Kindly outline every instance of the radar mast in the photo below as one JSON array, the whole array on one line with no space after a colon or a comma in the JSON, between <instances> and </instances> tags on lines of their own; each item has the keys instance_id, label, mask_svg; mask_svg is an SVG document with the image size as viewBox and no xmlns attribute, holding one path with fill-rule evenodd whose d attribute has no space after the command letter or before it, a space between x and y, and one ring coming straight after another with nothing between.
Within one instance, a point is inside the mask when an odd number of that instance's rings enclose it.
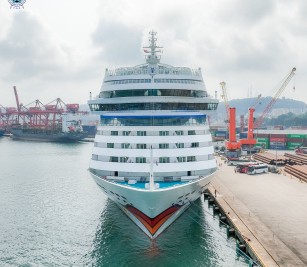
<instances>
[{"instance_id":1,"label":"radar mast","mask_svg":"<svg viewBox=\"0 0 307 267\"><path fill-rule=\"evenodd\" d=\"M149 46L145 47L143 47L144 51L144 52L150 54L145 56L147 64L154 65L160 62L161 56L162 55L157 55L157 53L162 53L161 47L156 45L157 38L156 37L157 32L153 31L150 31L149 34L150 34L149 41Z\"/></svg>"}]
</instances>

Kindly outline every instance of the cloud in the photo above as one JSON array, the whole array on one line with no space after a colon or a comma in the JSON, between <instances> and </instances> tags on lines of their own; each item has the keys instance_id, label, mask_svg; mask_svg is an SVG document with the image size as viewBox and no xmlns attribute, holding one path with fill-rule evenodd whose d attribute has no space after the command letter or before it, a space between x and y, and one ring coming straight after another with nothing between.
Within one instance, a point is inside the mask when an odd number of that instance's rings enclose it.
<instances>
[{"instance_id":1,"label":"cloud","mask_svg":"<svg viewBox=\"0 0 307 267\"><path fill-rule=\"evenodd\" d=\"M79 98L84 102L84 90L98 93L105 68L134 66L145 62L142 47L148 45L148 32L152 29L157 31L158 45L164 46L161 62L176 66L185 66L195 68L201 67L210 94L219 88L219 82L225 80L231 89L230 95L245 97L247 88L253 87L259 94L272 94L266 90L273 87L292 67L297 66L296 93L287 91L289 97L307 100L303 92L307 79L303 74L307 72L307 66L303 56L307 45L307 20L305 15L307 7L306 1L274 0L252 2L248 1L230 0L213 1L209 0L169 1L158 0L153 3L147 0L136 0L132 1L120 0L93 1L87 11L83 11L87 4L77 4L73 8L57 0L44 4L42 16L36 15L42 10L42 4L38 0L34 0L22 11L3 16L0 9L0 21L7 26L0 28L0 85L15 84L30 87L36 92L43 89L44 96L54 94L58 96ZM36 12L27 12L30 6L41 6ZM61 15L56 16L55 11L61 7ZM86 23L80 23L80 15Z\"/></svg>"},{"instance_id":2,"label":"cloud","mask_svg":"<svg viewBox=\"0 0 307 267\"><path fill-rule=\"evenodd\" d=\"M48 37L44 28L36 18L26 13L16 13L5 37L0 42L0 58L8 64L8 69L5 74L4 79L9 80L21 80L31 78L35 76L46 75L52 73L61 68L61 59L65 58L65 53L55 46Z\"/></svg>"},{"instance_id":3,"label":"cloud","mask_svg":"<svg viewBox=\"0 0 307 267\"><path fill-rule=\"evenodd\" d=\"M125 24L115 21L111 20L101 19L98 24L97 28L92 36L93 44L100 49L99 56L97 60L101 59L111 64L123 64L123 62L126 64L137 64L138 60L137 59L141 57L140 51L142 36L142 31L139 29L134 29Z\"/></svg>"}]
</instances>

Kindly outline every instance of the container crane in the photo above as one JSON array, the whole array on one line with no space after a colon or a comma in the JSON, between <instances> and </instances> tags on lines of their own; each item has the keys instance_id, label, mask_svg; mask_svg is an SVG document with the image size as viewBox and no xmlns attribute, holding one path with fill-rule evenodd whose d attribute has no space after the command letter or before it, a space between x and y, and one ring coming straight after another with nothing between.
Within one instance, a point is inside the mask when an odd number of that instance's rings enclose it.
<instances>
[{"instance_id":1,"label":"container crane","mask_svg":"<svg viewBox=\"0 0 307 267\"><path fill-rule=\"evenodd\" d=\"M294 67L289 74L285 77L281 86L277 92L275 94L270 102L266 107L260 116L255 122L254 126L255 128L259 128L262 124L264 120L265 116L267 116L273 106L276 102L278 98L282 93L283 92L290 81L295 74L296 68Z\"/></svg>"}]
</instances>

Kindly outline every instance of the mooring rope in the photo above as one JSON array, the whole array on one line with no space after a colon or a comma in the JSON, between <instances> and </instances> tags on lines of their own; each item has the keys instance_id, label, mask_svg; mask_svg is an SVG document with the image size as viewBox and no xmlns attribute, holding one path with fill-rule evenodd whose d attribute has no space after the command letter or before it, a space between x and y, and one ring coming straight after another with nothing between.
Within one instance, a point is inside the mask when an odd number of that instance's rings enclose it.
<instances>
[{"instance_id":1,"label":"mooring rope","mask_svg":"<svg viewBox=\"0 0 307 267\"><path fill-rule=\"evenodd\" d=\"M250 265L251 262L257 266L259 266L259 264L254 260L250 257L238 247L234 248L231 246L227 244L226 245L226 246L237 253L241 254L244 258L248 260ZM211 229L219 234L222 239L228 241L221 232L221 231L216 229L216 228L211 225L210 224ZM196 203L192 202L189 203L191 203L197 207L203 209L201 210L208 214L212 217L216 219L214 215L209 212L205 210L204 210L202 206L198 206ZM201 223L196 220L191 216L187 213L186 213L190 218L203 228L206 228ZM194 211L195 210L190 209L188 210L190 211L200 219L202 218ZM221 223L228 228L230 227L229 225L219 219L218 219L220 223Z\"/></svg>"}]
</instances>

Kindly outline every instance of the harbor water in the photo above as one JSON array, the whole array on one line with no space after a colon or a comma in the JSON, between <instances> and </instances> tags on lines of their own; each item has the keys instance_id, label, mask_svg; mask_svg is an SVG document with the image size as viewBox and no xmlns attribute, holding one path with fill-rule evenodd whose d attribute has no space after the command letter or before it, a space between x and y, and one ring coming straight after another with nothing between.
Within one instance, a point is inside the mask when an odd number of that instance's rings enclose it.
<instances>
[{"instance_id":1,"label":"harbor water","mask_svg":"<svg viewBox=\"0 0 307 267\"><path fill-rule=\"evenodd\" d=\"M184 214L153 242L111 201L110 202L94 182L87 171L93 143L62 144L15 141L3 136L0 140L0 243L0 266L20 266L24 267L41 266L165 266L183 266L248 266L247 261L236 252L236 241L232 238L227 239L225 227L219 224L218 215L212 216L212 210L202 198L195 202Z\"/></svg>"}]
</instances>

